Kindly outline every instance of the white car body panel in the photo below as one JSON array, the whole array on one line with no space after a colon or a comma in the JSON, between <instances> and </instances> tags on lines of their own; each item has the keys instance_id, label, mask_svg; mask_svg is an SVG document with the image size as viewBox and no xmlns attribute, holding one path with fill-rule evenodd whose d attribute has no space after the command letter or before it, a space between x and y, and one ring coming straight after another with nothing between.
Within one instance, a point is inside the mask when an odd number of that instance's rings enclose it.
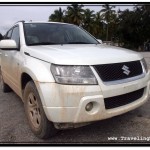
<instances>
[{"instance_id":1,"label":"white car body panel","mask_svg":"<svg viewBox=\"0 0 150 150\"><path fill-rule=\"evenodd\" d=\"M22 23L18 23L19 27L20 35L20 51L7 51L3 50L2 53L1 65L2 75L5 82L22 98L23 90L21 86L21 78L23 73L27 74L31 77L35 84L41 99L43 106L46 115L49 120L55 123L77 123L90 122L104 119L112 117L127 112L136 108L140 106L146 102L150 94L150 71L147 72L143 78L128 82L112 85L105 85L97 73L91 65L103 64L107 64L133 61L140 60L143 58L139 53L135 52L122 48L104 45L105 44L91 44L49 45L27 46L25 42L23 27ZM89 65L91 68L98 82L98 85L69 85L57 84L54 78L50 69L51 64L68 65ZM145 87L143 96L139 99L131 103L121 107L115 108L108 110L105 109L104 98L111 97L128 93L135 91ZM94 102L94 108L90 113L85 110L86 105L90 102ZM8 55L7 60L5 57L6 53Z\"/></svg>"},{"instance_id":2,"label":"white car body panel","mask_svg":"<svg viewBox=\"0 0 150 150\"><path fill-rule=\"evenodd\" d=\"M138 60L142 59L142 56L135 52L121 48L117 47L109 46L102 44L94 45L96 44L75 44L77 45L72 44L70 45L61 45L41 46L28 46L30 47L25 50L28 52L30 52L30 55L48 62L56 64L67 65L87 65L106 64L111 63L124 62Z\"/></svg>"}]
</instances>

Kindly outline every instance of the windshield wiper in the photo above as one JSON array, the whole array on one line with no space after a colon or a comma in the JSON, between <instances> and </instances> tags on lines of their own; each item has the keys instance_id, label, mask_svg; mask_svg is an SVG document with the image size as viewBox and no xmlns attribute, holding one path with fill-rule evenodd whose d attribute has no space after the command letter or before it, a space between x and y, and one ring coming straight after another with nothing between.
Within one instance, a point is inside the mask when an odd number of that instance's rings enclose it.
<instances>
[{"instance_id":1,"label":"windshield wiper","mask_svg":"<svg viewBox=\"0 0 150 150\"><path fill-rule=\"evenodd\" d=\"M59 43L46 42L37 42L39 43L34 43L28 44L29 46L38 45L55 45Z\"/></svg>"},{"instance_id":2,"label":"windshield wiper","mask_svg":"<svg viewBox=\"0 0 150 150\"><path fill-rule=\"evenodd\" d=\"M95 43L90 43L77 41L78 42L69 42L66 44L93 44Z\"/></svg>"},{"instance_id":3,"label":"windshield wiper","mask_svg":"<svg viewBox=\"0 0 150 150\"><path fill-rule=\"evenodd\" d=\"M40 45L56 45L69 44L95 44L93 43L82 42L78 41L80 42L72 42L64 43L60 43L46 42L41 42L28 44L29 46Z\"/></svg>"}]
</instances>

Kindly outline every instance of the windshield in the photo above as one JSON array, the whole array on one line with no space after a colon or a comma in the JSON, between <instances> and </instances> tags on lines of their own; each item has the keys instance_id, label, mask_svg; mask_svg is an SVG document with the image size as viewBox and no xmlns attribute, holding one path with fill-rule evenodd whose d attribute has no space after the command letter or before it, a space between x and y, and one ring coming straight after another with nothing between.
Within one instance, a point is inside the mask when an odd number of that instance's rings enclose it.
<instances>
[{"instance_id":1,"label":"windshield","mask_svg":"<svg viewBox=\"0 0 150 150\"><path fill-rule=\"evenodd\" d=\"M26 44L29 45L44 45L63 44L98 44L98 43L94 37L93 37L85 31L78 27L78 26L66 24L50 23L25 23L24 26L25 36Z\"/></svg>"}]
</instances>

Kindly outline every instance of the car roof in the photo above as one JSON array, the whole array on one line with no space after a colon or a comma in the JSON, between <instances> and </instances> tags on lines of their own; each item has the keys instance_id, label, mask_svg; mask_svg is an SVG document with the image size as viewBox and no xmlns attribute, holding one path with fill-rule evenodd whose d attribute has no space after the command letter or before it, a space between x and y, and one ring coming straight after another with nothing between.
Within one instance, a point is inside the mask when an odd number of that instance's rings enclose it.
<instances>
[{"instance_id":1,"label":"car roof","mask_svg":"<svg viewBox=\"0 0 150 150\"><path fill-rule=\"evenodd\" d=\"M41 21L27 21L29 22L23 21L18 21L16 24L21 22L26 23L44 23L57 24L63 24L74 25L72 24L61 22L57 22L49 21L51 22Z\"/></svg>"}]
</instances>

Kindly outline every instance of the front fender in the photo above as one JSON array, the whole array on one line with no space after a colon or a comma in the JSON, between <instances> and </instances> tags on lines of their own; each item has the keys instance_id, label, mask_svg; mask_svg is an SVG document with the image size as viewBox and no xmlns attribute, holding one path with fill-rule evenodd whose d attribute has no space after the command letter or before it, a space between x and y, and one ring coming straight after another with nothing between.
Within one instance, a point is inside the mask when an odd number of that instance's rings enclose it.
<instances>
[{"instance_id":1,"label":"front fender","mask_svg":"<svg viewBox=\"0 0 150 150\"><path fill-rule=\"evenodd\" d=\"M44 83L43 82L49 83L50 82L55 82L55 81L52 74L51 75L50 66L51 64L47 62L45 62L41 60L34 58L30 59L32 58L27 58L24 64L21 68L21 76L24 73L26 73L35 81Z\"/></svg>"},{"instance_id":2,"label":"front fender","mask_svg":"<svg viewBox=\"0 0 150 150\"><path fill-rule=\"evenodd\" d=\"M41 91L40 87L41 83L42 85L46 83L51 83L55 82L55 81L52 74L51 75L50 66L51 64L47 62L45 62L41 60L39 60L35 58L27 58L25 62L22 66L21 69L20 80L21 82L19 83L23 82L21 81L22 79L22 75L25 73L29 75L32 79L34 82L39 94L41 98L41 103L42 101L43 106L45 106L45 101L43 97L43 93ZM21 83L20 86L21 88Z\"/></svg>"}]
</instances>

